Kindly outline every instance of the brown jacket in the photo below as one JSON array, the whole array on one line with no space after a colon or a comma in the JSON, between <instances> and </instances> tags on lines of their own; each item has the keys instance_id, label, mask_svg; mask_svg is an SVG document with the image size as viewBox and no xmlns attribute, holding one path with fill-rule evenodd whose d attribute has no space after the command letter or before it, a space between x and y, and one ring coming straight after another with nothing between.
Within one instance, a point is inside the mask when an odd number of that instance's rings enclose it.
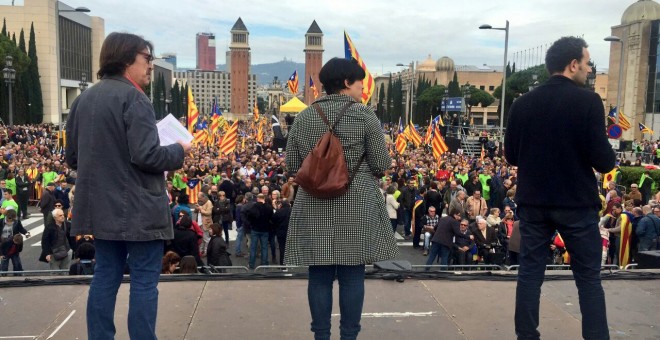
<instances>
[{"instance_id":1,"label":"brown jacket","mask_svg":"<svg viewBox=\"0 0 660 340\"><path fill-rule=\"evenodd\" d=\"M207 202L200 206L199 214L200 213L202 217L202 225L204 229L206 229L210 228L211 224L213 223L212 218L212 211L213 205L211 201L207 199Z\"/></svg>"},{"instance_id":2,"label":"brown jacket","mask_svg":"<svg viewBox=\"0 0 660 340\"><path fill-rule=\"evenodd\" d=\"M488 207L486 202L484 198L482 197L478 200L471 196L467 198L467 204L466 212L469 219L475 219L477 215L486 218L487 214Z\"/></svg>"}]
</instances>

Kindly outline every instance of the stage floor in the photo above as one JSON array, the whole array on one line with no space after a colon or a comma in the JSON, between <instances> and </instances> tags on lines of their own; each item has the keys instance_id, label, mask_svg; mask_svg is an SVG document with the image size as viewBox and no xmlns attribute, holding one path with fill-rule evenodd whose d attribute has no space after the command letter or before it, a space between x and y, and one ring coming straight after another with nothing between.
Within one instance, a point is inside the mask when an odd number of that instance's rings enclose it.
<instances>
[{"instance_id":1,"label":"stage floor","mask_svg":"<svg viewBox=\"0 0 660 340\"><path fill-rule=\"evenodd\" d=\"M409 279L402 283L372 279L366 281L366 293L360 339L515 339L513 324L515 289L515 282L478 280L460 281L425 279ZM310 318L306 297L307 281L299 279L275 280L240 280L161 282L157 329L159 339L311 339ZM48 286L0 288L0 339L86 339L85 312L88 285L56 285ZM660 288L657 280L605 280L603 284L606 292L610 332L612 339L660 339L660 316L658 312ZM580 315L576 288L573 281L546 281L543 287L541 303L541 333L543 339L581 339ZM119 293L115 318L118 339L128 339L126 324L129 284L123 284ZM333 338L339 338L339 315L333 314ZM334 313L338 313L337 288L335 284Z\"/></svg>"}]
</instances>

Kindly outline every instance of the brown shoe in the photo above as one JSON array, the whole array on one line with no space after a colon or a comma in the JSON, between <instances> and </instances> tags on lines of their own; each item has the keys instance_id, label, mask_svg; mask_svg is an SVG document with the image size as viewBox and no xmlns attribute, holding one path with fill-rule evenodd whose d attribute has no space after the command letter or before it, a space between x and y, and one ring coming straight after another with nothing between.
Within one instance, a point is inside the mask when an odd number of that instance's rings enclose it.
<instances>
[{"instance_id":1,"label":"brown shoe","mask_svg":"<svg viewBox=\"0 0 660 340\"><path fill-rule=\"evenodd\" d=\"M424 256L428 256L428 250L424 250L423 255Z\"/></svg>"}]
</instances>

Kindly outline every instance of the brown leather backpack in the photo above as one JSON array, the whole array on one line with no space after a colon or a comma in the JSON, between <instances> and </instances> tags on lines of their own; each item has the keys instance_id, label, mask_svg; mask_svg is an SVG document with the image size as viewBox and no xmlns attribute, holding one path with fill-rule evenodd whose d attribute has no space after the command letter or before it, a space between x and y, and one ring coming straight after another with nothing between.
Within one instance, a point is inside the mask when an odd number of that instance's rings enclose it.
<instances>
[{"instance_id":1,"label":"brown leather backpack","mask_svg":"<svg viewBox=\"0 0 660 340\"><path fill-rule=\"evenodd\" d=\"M306 192L317 198L327 199L337 197L345 194L353 179L357 170L364 160L364 154L361 158L358 164L350 176L348 170L344 155L342 144L335 132L335 127L348 109L355 102L349 102L341 110L334 124L330 125L329 121L318 104L314 104L314 107L321 117L329 130L320 138L316 145L306 157L296 175L295 180Z\"/></svg>"}]
</instances>

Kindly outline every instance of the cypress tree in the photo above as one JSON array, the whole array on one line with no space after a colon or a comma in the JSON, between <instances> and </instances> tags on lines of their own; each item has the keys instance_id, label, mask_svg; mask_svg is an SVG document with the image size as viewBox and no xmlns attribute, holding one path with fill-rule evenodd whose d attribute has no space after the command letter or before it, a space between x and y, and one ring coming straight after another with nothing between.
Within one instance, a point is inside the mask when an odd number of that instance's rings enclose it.
<instances>
[{"instance_id":1,"label":"cypress tree","mask_svg":"<svg viewBox=\"0 0 660 340\"><path fill-rule=\"evenodd\" d=\"M161 114L161 119L165 117L167 115L166 102L167 98L165 84L164 76L161 72L159 79L159 83L160 93L161 97L158 99L161 99L161 104L160 102L161 107L161 111L162 115Z\"/></svg>"},{"instance_id":2,"label":"cypress tree","mask_svg":"<svg viewBox=\"0 0 660 340\"><path fill-rule=\"evenodd\" d=\"M29 119L29 123L38 124L43 122L43 107L42 92L39 72L34 28L34 24L32 22L30 31L28 56L30 59L30 63L28 67L28 72L30 79L30 88L29 103L32 104L28 106L30 112L28 115Z\"/></svg>"},{"instance_id":3,"label":"cypress tree","mask_svg":"<svg viewBox=\"0 0 660 340\"><path fill-rule=\"evenodd\" d=\"M383 105L385 100L385 93L384 84L381 84L379 91L378 100L379 98L376 108L376 114L379 119L381 122L385 122L386 120L384 116L384 109Z\"/></svg>"},{"instance_id":4,"label":"cypress tree","mask_svg":"<svg viewBox=\"0 0 660 340\"><path fill-rule=\"evenodd\" d=\"M390 72L389 77L387 91L387 98L385 108L387 119L390 122L394 122L394 116L392 115L393 91L393 84L392 75Z\"/></svg>"},{"instance_id":5,"label":"cypress tree","mask_svg":"<svg viewBox=\"0 0 660 340\"><path fill-rule=\"evenodd\" d=\"M458 84L457 72L454 72L453 80L448 84L449 96L452 97L458 97L462 96L462 95L459 83Z\"/></svg>"},{"instance_id":6,"label":"cypress tree","mask_svg":"<svg viewBox=\"0 0 660 340\"><path fill-rule=\"evenodd\" d=\"M27 121L28 102L30 93L29 90L29 86L30 78L27 69L22 72L16 74L15 92L13 97L14 101L13 122L15 124L25 124ZM19 42L18 47L21 52L27 55L24 33L22 28L19 35Z\"/></svg>"},{"instance_id":7,"label":"cypress tree","mask_svg":"<svg viewBox=\"0 0 660 340\"><path fill-rule=\"evenodd\" d=\"M178 84L178 80L175 80L171 89L170 90L170 98L171 102L170 107L170 111L173 115L174 117L179 118L180 116L179 117L180 111L179 113L180 102Z\"/></svg>"},{"instance_id":8,"label":"cypress tree","mask_svg":"<svg viewBox=\"0 0 660 340\"><path fill-rule=\"evenodd\" d=\"M1 32L1 34L7 36L6 23L6 18L3 18L3 24Z\"/></svg>"}]
</instances>

